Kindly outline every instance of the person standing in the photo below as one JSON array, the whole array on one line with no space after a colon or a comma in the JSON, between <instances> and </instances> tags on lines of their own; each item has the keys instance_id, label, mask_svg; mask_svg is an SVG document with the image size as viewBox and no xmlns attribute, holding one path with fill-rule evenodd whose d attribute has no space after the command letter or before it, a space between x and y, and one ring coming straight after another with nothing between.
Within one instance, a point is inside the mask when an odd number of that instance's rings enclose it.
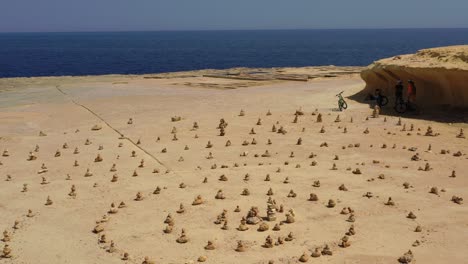
<instances>
[{"instance_id":1,"label":"person standing","mask_svg":"<svg viewBox=\"0 0 468 264\"><path fill-rule=\"evenodd\" d=\"M398 80L396 85L395 86L395 102L397 103L399 102L403 102L403 91L404 87L403 86L403 82L400 80Z\"/></svg>"},{"instance_id":2,"label":"person standing","mask_svg":"<svg viewBox=\"0 0 468 264\"><path fill-rule=\"evenodd\" d=\"M408 96L408 101L409 103L414 104L416 100L416 88L415 84L413 80L408 80L407 92Z\"/></svg>"}]
</instances>

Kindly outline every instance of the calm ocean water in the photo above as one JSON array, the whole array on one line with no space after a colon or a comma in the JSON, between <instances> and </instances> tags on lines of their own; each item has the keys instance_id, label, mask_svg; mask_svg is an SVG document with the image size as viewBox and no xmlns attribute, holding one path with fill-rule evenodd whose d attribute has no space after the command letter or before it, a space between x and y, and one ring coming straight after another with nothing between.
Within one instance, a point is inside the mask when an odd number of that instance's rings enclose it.
<instances>
[{"instance_id":1,"label":"calm ocean water","mask_svg":"<svg viewBox=\"0 0 468 264\"><path fill-rule=\"evenodd\" d=\"M316 66L323 65L353 65L360 66L367 65L378 59L399 54L411 53L423 48L461 44L468 44L468 29L390 29L386 30L281 30L259 31L197 31L175 32L127 32L71 33L0 33L0 77L20 77L74 75L135 74L169 72L212 68L221 69L241 66L250 67Z\"/></svg>"}]
</instances>

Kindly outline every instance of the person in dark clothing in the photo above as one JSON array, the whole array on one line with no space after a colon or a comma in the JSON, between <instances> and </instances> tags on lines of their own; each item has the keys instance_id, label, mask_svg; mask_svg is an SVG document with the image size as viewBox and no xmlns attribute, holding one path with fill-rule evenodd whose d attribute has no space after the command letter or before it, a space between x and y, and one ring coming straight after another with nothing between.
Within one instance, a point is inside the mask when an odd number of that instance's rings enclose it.
<instances>
[{"instance_id":1,"label":"person in dark clothing","mask_svg":"<svg viewBox=\"0 0 468 264\"><path fill-rule=\"evenodd\" d=\"M400 80L398 80L396 85L395 88L395 96L396 102L403 101L403 91L404 87L403 86L403 82Z\"/></svg>"},{"instance_id":2,"label":"person in dark clothing","mask_svg":"<svg viewBox=\"0 0 468 264\"><path fill-rule=\"evenodd\" d=\"M375 91L373 98L375 100L376 100L377 103L381 108L382 104L382 94L381 90L377 88Z\"/></svg>"}]
</instances>

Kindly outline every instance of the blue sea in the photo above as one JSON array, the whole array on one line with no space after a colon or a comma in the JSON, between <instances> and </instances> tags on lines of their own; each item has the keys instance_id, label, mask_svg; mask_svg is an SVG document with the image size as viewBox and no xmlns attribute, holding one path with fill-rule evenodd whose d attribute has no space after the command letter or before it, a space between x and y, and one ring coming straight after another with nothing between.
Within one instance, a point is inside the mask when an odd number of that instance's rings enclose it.
<instances>
[{"instance_id":1,"label":"blue sea","mask_svg":"<svg viewBox=\"0 0 468 264\"><path fill-rule=\"evenodd\" d=\"M0 77L21 77L44 76L121 74L137 74L171 72L212 68L221 69L236 67L274 67L335 65L342 66L365 66L379 59L400 54L412 53L423 48L451 45L468 44L468 29L368 29L364 30L260 30L238 31L183 31L161 32L104 32L82 33L0 33Z\"/></svg>"}]
</instances>

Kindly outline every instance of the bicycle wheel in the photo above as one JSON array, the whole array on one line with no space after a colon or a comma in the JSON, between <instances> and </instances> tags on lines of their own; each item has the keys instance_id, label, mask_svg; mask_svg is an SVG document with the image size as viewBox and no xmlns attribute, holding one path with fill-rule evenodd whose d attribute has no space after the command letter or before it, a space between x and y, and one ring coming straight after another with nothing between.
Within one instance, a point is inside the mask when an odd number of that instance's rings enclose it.
<instances>
[{"instance_id":1,"label":"bicycle wheel","mask_svg":"<svg viewBox=\"0 0 468 264\"><path fill-rule=\"evenodd\" d=\"M404 102L401 101L396 103L394 108L396 112L401 114L406 112L407 110L407 104Z\"/></svg>"},{"instance_id":2,"label":"bicycle wheel","mask_svg":"<svg viewBox=\"0 0 468 264\"><path fill-rule=\"evenodd\" d=\"M347 107L348 107L346 102L343 100L342 103L342 107L343 109L347 109Z\"/></svg>"},{"instance_id":3,"label":"bicycle wheel","mask_svg":"<svg viewBox=\"0 0 468 264\"><path fill-rule=\"evenodd\" d=\"M385 96L381 96L379 104L379 106L383 107L381 106L386 106L388 103L388 98Z\"/></svg>"}]
</instances>

